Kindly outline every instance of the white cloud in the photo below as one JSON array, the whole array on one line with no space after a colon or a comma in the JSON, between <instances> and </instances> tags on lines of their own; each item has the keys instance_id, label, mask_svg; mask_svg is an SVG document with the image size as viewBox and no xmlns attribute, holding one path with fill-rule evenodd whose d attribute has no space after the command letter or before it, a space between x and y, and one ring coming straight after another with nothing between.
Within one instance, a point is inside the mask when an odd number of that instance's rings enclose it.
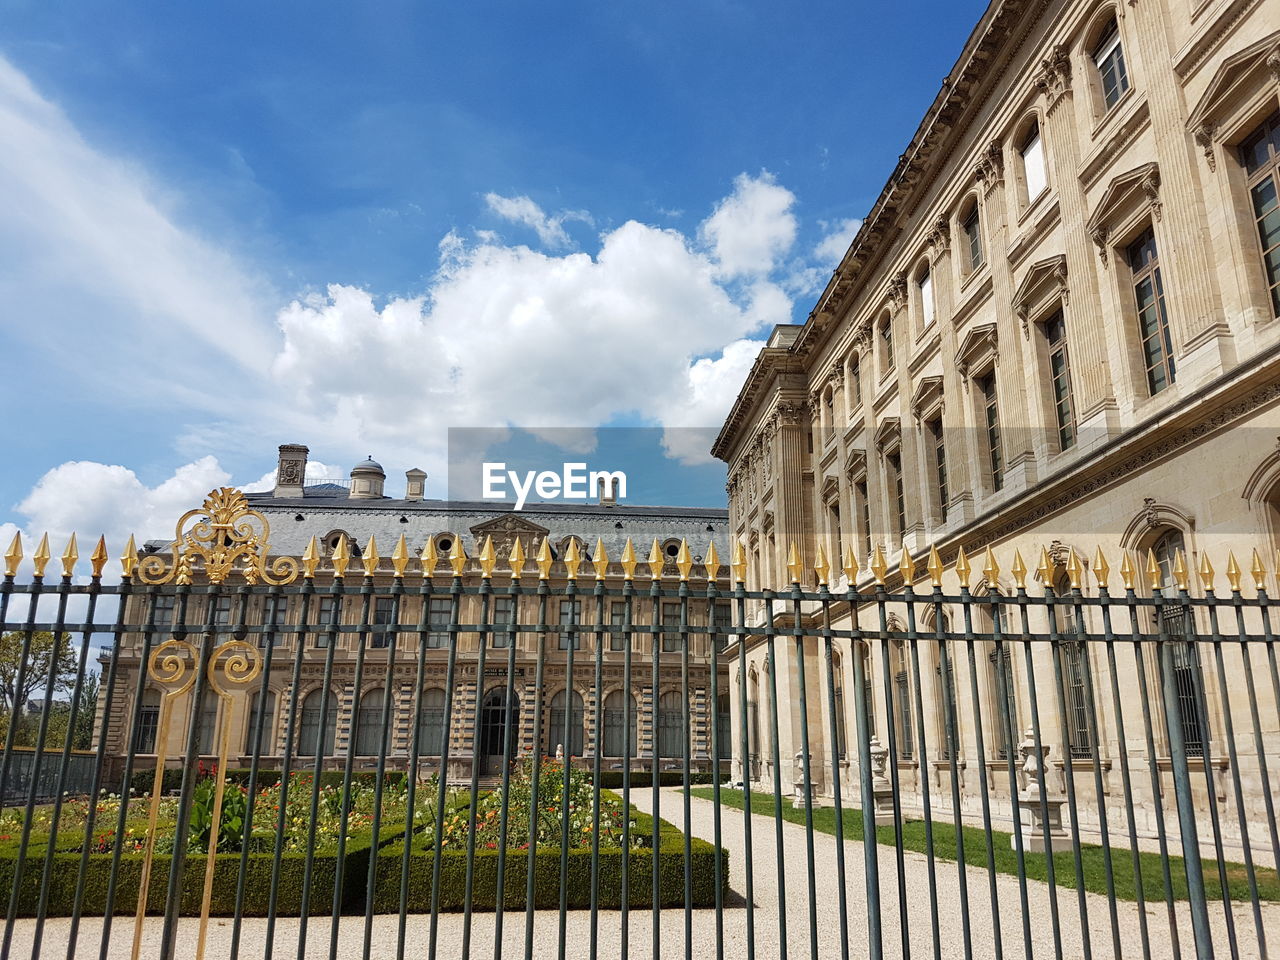
<instances>
[{"instance_id":1,"label":"white cloud","mask_svg":"<svg viewBox=\"0 0 1280 960\"><path fill-rule=\"evenodd\" d=\"M795 200L793 192L778 184L772 174L763 171L757 178L742 173L735 179L733 193L721 201L713 213L700 227L699 234L717 262L721 274L726 277L767 274L774 269L795 243L797 222L792 210Z\"/></svg>"},{"instance_id":2,"label":"white cloud","mask_svg":"<svg viewBox=\"0 0 1280 960\"><path fill-rule=\"evenodd\" d=\"M862 223L862 219L850 218L832 222L820 221L819 225L826 234L814 249L814 256L821 265L834 269L847 251Z\"/></svg>"},{"instance_id":3,"label":"white cloud","mask_svg":"<svg viewBox=\"0 0 1280 960\"><path fill-rule=\"evenodd\" d=\"M568 221L576 221L592 224L592 218L584 211L562 211L554 216L548 216L537 203L527 196L507 197L492 192L485 194L485 201L492 213L504 219L530 227L535 231L544 246L558 248L569 247L572 241L562 225ZM492 234L477 233L483 243L493 238Z\"/></svg>"},{"instance_id":4,"label":"white cloud","mask_svg":"<svg viewBox=\"0 0 1280 960\"><path fill-rule=\"evenodd\" d=\"M118 375L121 369L169 371L177 358L197 358L202 376L164 378L165 399L213 407L219 400L207 383L264 374L272 353L269 298L264 284L224 251L180 224L165 204L172 200L136 166L91 147L57 106L41 96L22 73L0 57L0 183L0 291L8 316L25 320L5 324L5 338L22 339L73 376L104 386L134 395L139 380Z\"/></svg>"}]
</instances>

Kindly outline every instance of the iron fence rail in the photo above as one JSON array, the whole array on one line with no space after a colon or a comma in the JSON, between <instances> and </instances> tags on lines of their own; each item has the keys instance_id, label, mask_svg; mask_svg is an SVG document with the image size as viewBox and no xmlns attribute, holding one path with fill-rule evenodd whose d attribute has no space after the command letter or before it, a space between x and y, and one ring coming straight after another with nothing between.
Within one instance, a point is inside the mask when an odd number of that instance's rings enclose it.
<instances>
[{"instance_id":1,"label":"iron fence rail","mask_svg":"<svg viewBox=\"0 0 1280 960\"><path fill-rule=\"evenodd\" d=\"M399 554L388 571L369 548L351 576L341 549L323 565L313 556L300 578L259 575L208 580L208 563L170 580L126 562L121 582L67 575L17 582L15 560L0 587L0 622L19 639L18 686L41 634L77 647L68 710L79 715L93 641L106 648L91 775L75 778L70 747L47 748L49 710L42 711L28 767L15 762L21 707L9 719L0 767L0 797L26 791L4 814L17 831L0 838L0 864L9 888L0 957L41 956L54 941L67 957L142 955L147 912L161 916L158 956L204 955L212 906L230 917L226 956L313 955L348 956L352 915L360 920L360 955L372 956L376 916L396 914L395 956L472 956L480 923L494 956L556 954L684 956L822 956L821 943L875 957L925 948L933 956L1119 956L1141 955L1264 957L1277 935L1280 853L1271 765L1280 761L1280 675L1267 573L1257 560L1248 584L1233 559L1223 595L1205 566L1196 590L1181 560L1171 583L1124 560L1122 592L1110 592L1105 558L1086 580L1073 556L1068 589L1029 589L1018 560L1012 590L974 595L965 558L944 572L935 552L925 577L908 556L893 575L881 558L862 582L855 562L837 591L819 554L816 578L793 562L790 590L747 590L745 561L735 557L732 586L722 588L713 549L699 578L684 554L673 572L657 555L647 577L625 556L618 576L598 552L597 580L577 572L579 558L542 555L534 581L518 552L500 573L491 548L474 561L456 552L450 576L429 556L412 575ZM659 693L670 685L682 697L676 797L661 777ZM548 639L565 633L564 690L586 675L581 715L569 697L548 731ZM590 795L585 809L549 747L575 743L575 722L593 729L591 757L578 758ZM426 756L421 711L430 670L445 669L440 756ZM602 757L606 688L621 671L621 757ZM518 662L533 663L531 752L513 724ZM149 688L162 690L154 757L136 749ZM301 691L318 679L320 733L309 756L298 748L307 720ZM501 767L493 778L481 772L482 726L500 721ZM248 757L238 823L227 829L230 760ZM607 758L620 768L620 838L611 832ZM295 791L306 811L305 838L292 850L286 810ZM694 816L699 760L706 759L711 828ZM331 698L348 729L344 747L324 748ZM396 823L384 820L393 768L407 771ZM373 681L384 692L360 739L355 718ZM370 815L355 825L363 763L372 762ZM274 780L272 830L255 830L255 807ZM715 712L722 693L734 697L730 750ZM803 863L789 858L791 820L803 826ZM115 921L136 891L132 942ZM523 910L522 945L503 932L508 913ZM700 858L696 843L725 849L733 821L731 858ZM318 836L330 802L339 812L331 845ZM632 914L649 913L648 943L637 949ZM216 704L214 750L201 740L208 703ZM759 830L771 833L776 864L756 856ZM229 740L238 716L251 716L242 751ZM135 773L155 767L149 795L134 795ZM495 851L480 839L497 796ZM851 698L836 693L841 664L852 664ZM449 599L448 624L431 621L432 599ZM158 815L165 790L176 789L170 827ZM279 676L290 678L271 716L265 705ZM400 676L411 689L407 715L391 689ZM83 792L84 825L61 822ZM576 910L588 912L585 944L573 937ZM631 809L646 796L653 820L643 827ZM502 692L496 720L484 712L488 691ZM143 814L148 822L139 850L128 832ZM678 842L664 838L662 814L675 817ZM187 889L194 875L204 883L198 911ZM765 744L750 704L766 705ZM412 847L429 837L425 874ZM554 613L558 599L574 600L566 623ZM695 734L708 742L708 758L695 756ZM776 614L749 627L759 604ZM250 615L286 605L287 617ZM960 929L943 928L955 906ZM782 744L796 748L789 773ZM731 617L711 614L726 599ZM474 683L474 703L457 692Z\"/></svg>"}]
</instances>

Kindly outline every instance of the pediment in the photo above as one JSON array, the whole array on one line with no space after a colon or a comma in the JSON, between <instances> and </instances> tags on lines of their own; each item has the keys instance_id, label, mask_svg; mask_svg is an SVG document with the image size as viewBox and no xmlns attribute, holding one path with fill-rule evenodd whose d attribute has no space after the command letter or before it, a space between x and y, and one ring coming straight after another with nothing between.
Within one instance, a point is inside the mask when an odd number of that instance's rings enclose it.
<instances>
[{"instance_id":1,"label":"pediment","mask_svg":"<svg viewBox=\"0 0 1280 960\"><path fill-rule=\"evenodd\" d=\"M1087 229L1105 259L1108 235L1119 221L1139 207L1151 207L1154 217L1159 218L1158 190L1160 183L1160 173L1156 162L1148 162L1118 176L1111 181L1087 223Z\"/></svg>"},{"instance_id":2,"label":"pediment","mask_svg":"<svg viewBox=\"0 0 1280 960\"><path fill-rule=\"evenodd\" d=\"M1067 288L1067 268L1065 255L1060 254L1037 262L1029 268L1013 297L1013 307L1022 321L1025 333L1029 315L1040 313L1039 308L1047 301L1056 297L1065 300Z\"/></svg>"},{"instance_id":3,"label":"pediment","mask_svg":"<svg viewBox=\"0 0 1280 960\"><path fill-rule=\"evenodd\" d=\"M886 417L879 424L873 438L878 449L883 450L900 440L900 419L896 417Z\"/></svg>"},{"instance_id":4,"label":"pediment","mask_svg":"<svg viewBox=\"0 0 1280 960\"><path fill-rule=\"evenodd\" d=\"M920 380L912 397L911 405L914 413L918 417L930 412L935 404L941 404L943 389L942 376L928 376Z\"/></svg>"},{"instance_id":5,"label":"pediment","mask_svg":"<svg viewBox=\"0 0 1280 960\"><path fill-rule=\"evenodd\" d=\"M820 496L823 502L826 503L834 500L838 497L839 491L839 482L836 476L828 475L824 479L820 491Z\"/></svg>"},{"instance_id":6,"label":"pediment","mask_svg":"<svg viewBox=\"0 0 1280 960\"><path fill-rule=\"evenodd\" d=\"M996 323L993 322L975 325L969 329L960 345L956 355L957 366L962 376L967 376L970 369L984 363L989 357L993 362L998 355L998 339Z\"/></svg>"},{"instance_id":7,"label":"pediment","mask_svg":"<svg viewBox=\"0 0 1280 960\"><path fill-rule=\"evenodd\" d=\"M1242 87L1252 91L1257 85L1252 82L1255 71L1269 68L1268 62L1274 56L1280 60L1280 31L1275 31L1224 60L1209 83L1188 120L1188 130L1197 131L1208 125L1212 127L1214 118Z\"/></svg>"},{"instance_id":8,"label":"pediment","mask_svg":"<svg viewBox=\"0 0 1280 960\"><path fill-rule=\"evenodd\" d=\"M492 537L498 556L504 556L518 539L523 542L526 554L531 554L536 547L549 533L549 529L516 514L512 513L492 518L472 526L470 530L476 544L482 544L486 537Z\"/></svg>"}]
</instances>

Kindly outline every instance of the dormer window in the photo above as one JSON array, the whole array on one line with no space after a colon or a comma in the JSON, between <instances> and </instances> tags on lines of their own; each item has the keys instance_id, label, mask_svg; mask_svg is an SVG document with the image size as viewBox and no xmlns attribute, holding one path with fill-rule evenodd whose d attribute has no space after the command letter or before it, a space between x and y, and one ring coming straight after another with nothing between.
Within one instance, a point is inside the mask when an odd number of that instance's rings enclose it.
<instances>
[{"instance_id":1,"label":"dormer window","mask_svg":"<svg viewBox=\"0 0 1280 960\"><path fill-rule=\"evenodd\" d=\"M1098 73L1102 96L1106 109L1110 110L1130 87L1119 31L1116 21L1113 17L1103 29L1093 50L1092 56Z\"/></svg>"}]
</instances>

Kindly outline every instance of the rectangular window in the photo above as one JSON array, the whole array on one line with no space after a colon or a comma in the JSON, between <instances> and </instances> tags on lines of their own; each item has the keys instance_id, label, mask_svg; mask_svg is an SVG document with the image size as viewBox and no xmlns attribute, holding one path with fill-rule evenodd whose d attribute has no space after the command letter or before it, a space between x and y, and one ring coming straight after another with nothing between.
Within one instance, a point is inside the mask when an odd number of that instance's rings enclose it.
<instances>
[{"instance_id":1,"label":"rectangular window","mask_svg":"<svg viewBox=\"0 0 1280 960\"><path fill-rule=\"evenodd\" d=\"M626 604L622 601L613 601L610 606L610 626L618 628L618 632L612 632L609 636L609 649L613 651L625 651L627 636L620 631L625 621Z\"/></svg>"},{"instance_id":2,"label":"rectangular window","mask_svg":"<svg viewBox=\"0 0 1280 960\"><path fill-rule=\"evenodd\" d=\"M509 596L492 597L492 622L491 647L504 649L509 647L512 635L508 631L508 626L511 622L514 598Z\"/></svg>"},{"instance_id":3,"label":"rectangular window","mask_svg":"<svg viewBox=\"0 0 1280 960\"><path fill-rule=\"evenodd\" d=\"M722 642L726 636L733 633L733 613L732 602L725 600L718 600L714 602L713 621L716 632L721 636Z\"/></svg>"},{"instance_id":4,"label":"rectangular window","mask_svg":"<svg viewBox=\"0 0 1280 960\"><path fill-rule=\"evenodd\" d=\"M153 599L153 621L156 626L172 626L176 603L175 595L156 594Z\"/></svg>"},{"instance_id":5,"label":"rectangular window","mask_svg":"<svg viewBox=\"0 0 1280 960\"><path fill-rule=\"evenodd\" d=\"M389 625L393 623L393 610L394 602L392 597L374 597L373 622L374 627ZM370 644L372 648L384 648L389 646L390 634L383 631L373 630L370 637Z\"/></svg>"},{"instance_id":6,"label":"rectangular window","mask_svg":"<svg viewBox=\"0 0 1280 960\"><path fill-rule=\"evenodd\" d=\"M1076 440L1069 357L1063 317L1060 312L1045 323L1044 331L1048 352L1050 379L1059 449L1064 451L1072 447Z\"/></svg>"},{"instance_id":7,"label":"rectangular window","mask_svg":"<svg viewBox=\"0 0 1280 960\"><path fill-rule=\"evenodd\" d=\"M285 624L288 600L283 597L268 597L264 599L263 618L263 625L278 627ZM287 635L277 630L273 634L273 646L281 646L287 642ZM259 635L259 646L266 646L266 636L265 632Z\"/></svg>"},{"instance_id":8,"label":"rectangular window","mask_svg":"<svg viewBox=\"0 0 1280 960\"><path fill-rule=\"evenodd\" d=\"M1240 147L1241 160L1247 174L1251 201L1259 236L1264 275L1269 292L1273 316L1280 317L1280 199L1280 111L1267 119Z\"/></svg>"},{"instance_id":9,"label":"rectangular window","mask_svg":"<svg viewBox=\"0 0 1280 960\"><path fill-rule=\"evenodd\" d=\"M429 627L433 628L427 635L427 648L446 648L449 643L449 633L442 629L450 625L452 606L452 600L447 597L434 597L429 600L428 623Z\"/></svg>"},{"instance_id":10,"label":"rectangular window","mask_svg":"<svg viewBox=\"0 0 1280 960\"><path fill-rule=\"evenodd\" d=\"M949 497L945 443L942 422L939 417L927 425L928 438L932 451L934 471L934 488L940 520L945 521L947 517L947 508Z\"/></svg>"},{"instance_id":11,"label":"rectangular window","mask_svg":"<svg viewBox=\"0 0 1280 960\"><path fill-rule=\"evenodd\" d=\"M895 453L889 455L886 459L890 494L893 499L894 517L895 527L894 532L897 540L901 541L906 533L905 494L901 458L899 454Z\"/></svg>"},{"instance_id":12,"label":"rectangular window","mask_svg":"<svg viewBox=\"0 0 1280 960\"><path fill-rule=\"evenodd\" d=\"M220 596L215 598L211 612L212 614L212 623L217 626L226 626L230 624L231 620L231 611L233 599L231 596Z\"/></svg>"},{"instance_id":13,"label":"rectangular window","mask_svg":"<svg viewBox=\"0 0 1280 960\"><path fill-rule=\"evenodd\" d=\"M662 634L662 641L661 648L663 653L678 652L682 649L682 638L679 631L680 621L680 602L663 602L661 608L661 625L665 628Z\"/></svg>"},{"instance_id":14,"label":"rectangular window","mask_svg":"<svg viewBox=\"0 0 1280 960\"><path fill-rule=\"evenodd\" d=\"M581 600L559 600L559 625L581 624ZM564 650L569 649L570 637L572 636L574 650L581 649L581 633L564 631L558 634L558 648Z\"/></svg>"},{"instance_id":15,"label":"rectangular window","mask_svg":"<svg viewBox=\"0 0 1280 960\"><path fill-rule=\"evenodd\" d=\"M1001 491L1003 484L1003 469L1000 432L994 373L976 379L981 405L981 421L984 425L986 450L991 481L993 491Z\"/></svg>"},{"instance_id":16,"label":"rectangular window","mask_svg":"<svg viewBox=\"0 0 1280 960\"><path fill-rule=\"evenodd\" d=\"M860 361L856 359L849 364L849 377L852 402L850 406L851 410L855 409L861 405L862 399L862 387L860 367Z\"/></svg>"},{"instance_id":17,"label":"rectangular window","mask_svg":"<svg viewBox=\"0 0 1280 960\"><path fill-rule=\"evenodd\" d=\"M832 500L827 506L830 542L831 546L829 556L834 566L839 567L841 535L841 518L838 500Z\"/></svg>"},{"instance_id":18,"label":"rectangular window","mask_svg":"<svg viewBox=\"0 0 1280 960\"><path fill-rule=\"evenodd\" d=\"M1034 201L1047 188L1047 180L1044 153L1038 123L1032 127L1023 141L1020 151L1027 195L1028 204Z\"/></svg>"},{"instance_id":19,"label":"rectangular window","mask_svg":"<svg viewBox=\"0 0 1280 960\"><path fill-rule=\"evenodd\" d=\"M316 622L316 629L313 634L315 647L328 647L329 639L328 633L329 625L333 622L335 606L337 610L337 623L341 625L343 609L343 599L330 596L322 596L319 600Z\"/></svg>"},{"instance_id":20,"label":"rectangular window","mask_svg":"<svg viewBox=\"0 0 1280 960\"><path fill-rule=\"evenodd\" d=\"M1143 357L1149 391L1153 397L1175 381L1175 370L1170 332L1162 286L1157 250L1153 232L1150 228L1128 247L1127 256L1133 279L1134 292Z\"/></svg>"},{"instance_id":21,"label":"rectangular window","mask_svg":"<svg viewBox=\"0 0 1280 960\"><path fill-rule=\"evenodd\" d=\"M1099 73L1103 97L1107 109L1112 108L1129 87L1129 81L1116 21L1112 20L1104 31L1094 49L1093 58Z\"/></svg>"},{"instance_id":22,"label":"rectangular window","mask_svg":"<svg viewBox=\"0 0 1280 960\"><path fill-rule=\"evenodd\" d=\"M923 324L926 328L934 322L935 314L934 299L932 289L931 273L927 269L919 276L918 287L921 301L922 319Z\"/></svg>"},{"instance_id":23,"label":"rectangular window","mask_svg":"<svg viewBox=\"0 0 1280 960\"><path fill-rule=\"evenodd\" d=\"M886 317L882 322L879 329L881 348L881 376L884 377L892 368L894 364L894 349L892 323L892 318Z\"/></svg>"},{"instance_id":24,"label":"rectangular window","mask_svg":"<svg viewBox=\"0 0 1280 960\"><path fill-rule=\"evenodd\" d=\"M868 489L866 481L855 483L854 487L858 522L858 536L862 552L862 559L864 563L869 561L872 547Z\"/></svg>"},{"instance_id":25,"label":"rectangular window","mask_svg":"<svg viewBox=\"0 0 1280 960\"><path fill-rule=\"evenodd\" d=\"M975 203L962 225L965 241L965 253L969 272L975 271L982 266L984 259L981 240L980 219L978 207Z\"/></svg>"}]
</instances>

